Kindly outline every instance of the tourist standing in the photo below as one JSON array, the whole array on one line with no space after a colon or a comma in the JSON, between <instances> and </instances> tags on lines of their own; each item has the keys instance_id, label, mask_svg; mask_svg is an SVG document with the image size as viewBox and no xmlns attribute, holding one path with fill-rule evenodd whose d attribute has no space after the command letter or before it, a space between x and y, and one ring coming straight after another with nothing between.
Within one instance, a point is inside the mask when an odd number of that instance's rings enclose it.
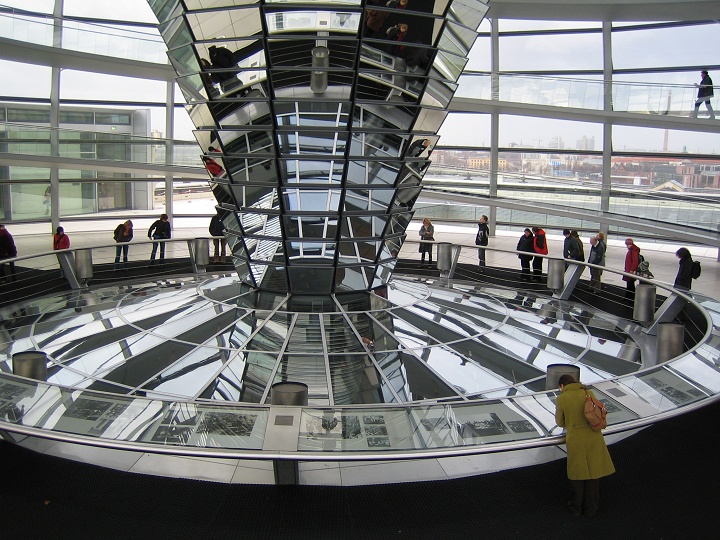
<instances>
[{"instance_id":1,"label":"tourist standing","mask_svg":"<svg viewBox=\"0 0 720 540\"><path fill-rule=\"evenodd\" d=\"M687 290L691 289L694 262L690 253L687 248L682 247L676 251L676 256L679 260L679 269L674 282L675 287Z\"/></svg>"},{"instance_id":2,"label":"tourist standing","mask_svg":"<svg viewBox=\"0 0 720 540\"><path fill-rule=\"evenodd\" d=\"M418 232L422 241L419 246L419 251L421 254L421 264L424 264L426 253L429 257L429 264L432 265L432 245L430 242L434 241L434 227L428 218L423 218L423 224Z\"/></svg>"},{"instance_id":3,"label":"tourist standing","mask_svg":"<svg viewBox=\"0 0 720 540\"><path fill-rule=\"evenodd\" d=\"M588 259L588 263L601 266L605 266L605 251L604 244L595 236L590 238L590 253ZM601 279L603 271L602 269L590 267L591 278L590 283L590 288L592 292L599 293L601 290Z\"/></svg>"},{"instance_id":4,"label":"tourist standing","mask_svg":"<svg viewBox=\"0 0 720 540\"><path fill-rule=\"evenodd\" d=\"M530 274L530 263L533 257L532 253L534 253L532 232L529 228L525 228L523 234L520 238L517 245L517 251L522 252L527 252L527 254L521 252L518 256L521 263L521 272L520 281L528 281L531 279Z\"/></svg>"},{"instance_id":5,"label":"tourist standing","mask_svg":"<svg viewBox=\"0 0 720 540\"><path fill-rule=\"evenodd\" d=\"M213 261L215 263L226 262L226 254L227 240L224 235L224 226L219 210L212 218L209 227L209 232L213 237L214 250Z\"/></svg>"},{"instance_id":6,"label":"tourist standing","mask_svg":"<svg viewBox=\"0 0 720 540\"><path fill-rule=\"evenodd\" d=\"M634 274L637 269L640 262L640 248L634 244L633 238L628 238L624 241L627 248L624 267L624 271L627 273ZM625 296L628 298L634 298L635 290L635 279L628 276L623 276L622 279L626 281L627 287Z\"/></svg>"},{"instance_id":7,"label":"tourist standing","mask_svg":"<svg viewBox=\"0 0 720 540\"><path fill-rule=\"evenodd\" d=\"M152 238L154 240L166 240L171 238L171 226L169 220L168 215L163 213L160 218L153 223L148 230L148 238ZM165 242L153 242L153 245L150 260L150 265L154 265L158 245L160 248L160 253L159 257L162 261L165 257Z\"/></svg>"},{"instance_id":8,"label":"tourist standing","mask_svg":"<svg viewBox=\"0 0 720 540\"><path fill-rule=\"evenodd\" d=\"M17 257L17 249L14 243L14 239L5 226L0 224L0 260L8 259ZM16 282L16 271L14 262L9 262L10 271L12 276L12 280ZM4 282L5 274L5 263L0 263L0 277Z\"/></svg>"},{"instance_id":9,"label":"tourist standing","mask_svg":"<svg viewBox=\"0 0 720 540\"><path fill-rule=\"evenodd\" d=\"M485 247L489 244L489 228L487 224L488 219L488 215L482 215L478 224L478 231L476 235L475 244L479 246L478 251L479 266L483 269L486 265L486 251Z\"/></svg>"},{"instance_id":10,"label":"tourist standing","mask_svg":"<svg viewBox=\"0 0 720 540\"><path fill-rule=\"evenodd\" d=\"M64 227L57 227L56 232L53 236L53 249L57 250L70 249L70 241L68 236L64 232ZM60 278L64 277L64 272L61 264L60 269Z\"/></svg>"},{"instance_id":11,"label":"tourist standing","mask_svg":"<svg viewBox=\"0 0 720 540\"><path fill-rule=\"evenodd\" d=\"M534 252L539 255L548 255L548 249L546 235L545 231L541 228L537 227L532 227L533 237L533 244ZM543 262L544 258L536 255L533 259L532 263L533 273L533 281L541 281Z\"/></svg>"},{"instance_id":12,"label":"tourist standing","mask_svg":"<svg viewBox=\"0 0 720 540\"><path fill-rule=\"evenodd\" d=\"M608 451L602 432L592 430L584 415L584 407L586 400L586 392L595 398L594 394L572 376L565 374L560 377L559 382L560 394L557 398L555 417L557 425L565 428L565 442L567 450L567 475L571 485L571 497L567 504L569 510L574 515L594 516L598 509L600 496L599 487L599 478L615 473L615 468Z\"/></svg>"},{"instance_id":13,"label":"tourist standing","mask_svg":"<svg viewBox=\"0 0 720 540\"><path fill-rule=\"evenodd\" d=\"M123 223L119 224L114 231L114 239L118 245L116 245L116 251L115 264L114 268L116 271L120 269L127 270L128 254L129 247L126 243L131 241L133 237L133 225L132 221L128 220ZM123 260L122 267L120 264L120 259L122 253Z\"/></svg>"}]
</instances>

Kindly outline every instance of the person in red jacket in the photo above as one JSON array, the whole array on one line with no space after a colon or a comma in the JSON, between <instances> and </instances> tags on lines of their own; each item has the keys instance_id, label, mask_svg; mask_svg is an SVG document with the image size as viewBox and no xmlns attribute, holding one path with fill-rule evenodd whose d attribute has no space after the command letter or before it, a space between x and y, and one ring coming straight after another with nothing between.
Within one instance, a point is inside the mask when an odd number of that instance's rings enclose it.
<instances>
[{"instance_id":1,"label":"person in red jacket","mask_svg":"<svg viewBox=\"0 0 720 540\"><path fill-rule=\"evenodd\" d=\"M634 273L639 265L640 259L640 248L635 245L632 238L626 238L625 243L627 250L625 261L624 270L627 273ZM635 290L635 279L624 275L622 278L627 283L626 298L634 298Z\"/></svg>"},{"instance_id":2,"label":"person in red jacket","mask_svg":"<svg viewBox=\"0 0 720 540\"><path fill-rule=\"evenodd\" d=\"M55 250L70 249L70 241L68 236L64 232L64 227L57 227L56 232L53 237L53 249ZM60 270L60 278L64 277L64 272L61 265Z\"/></svg>"},{"instance_id":3,"label":"person in red jacket","mask_svg":"<svg viewBox=\"0 0 720 540\"><path fill-rule=\"evenodd\" d=\"M532 227L533 237L533 246L535 253L543 255L548 255L548 251L546 235L545 231L538 227ZM541 281L543 261L543 257L535 256L532 261L533 275L533 281Z\"/></svg>"}]
</instances>

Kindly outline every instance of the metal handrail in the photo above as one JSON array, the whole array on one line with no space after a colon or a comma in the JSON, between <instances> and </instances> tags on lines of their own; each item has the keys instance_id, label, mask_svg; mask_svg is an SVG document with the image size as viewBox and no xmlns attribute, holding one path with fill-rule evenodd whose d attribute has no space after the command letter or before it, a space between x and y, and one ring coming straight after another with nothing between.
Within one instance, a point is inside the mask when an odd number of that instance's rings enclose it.
<instances>
[{"instance_id":1,"label":"metal handrail","mask_svg":"<svg viewBox=\"0 0 720 540\"><path fill-rule=\"evenodd\" d=\"M145 452L203 457L224 457L238 459L317 461L346 461L361 460L365 461L399 459L432 458L481 454L557 445L564 441L563 435L553 435L550 430L531 439L433 448L422 448L409 450L359 451L335 450L331 452L313 451L284 452L242 449L191 447L112 439L94 438L79 433L55 432L40 427L19 425L5 420L0 420L0 430L11 433L33 436L86 445ZM334 411L351 410L356 413L362 411L423 409L428 406L471 406L478 403L491 402L513 403L513 407L524 410L518 400L556 396L557 390L520 394L512 397L475 399L469 402L424 402L404 405L386 404L334 407L305 407L309 411ZM639 370L631 375L624 375L597 382L592 386L603 392L599 385L658 370L691 356L711 339L714 330L712 317L693 297L662 283L604 267L597 267L609 272L632 277L640 281L650 283L684 299L702 313L707 325L705 333L693 348L678 357L657 365ZM689 404L616 424L610 424L604 433L611 435L642 428L655 422L676 416L714 402L720 398L719 393ZM272 406L244 403L203 403L214 408L235 407L251 410L270 411ZM163 410L174 403L190 405L198 402L175 400L148 400L147 403L158 402ZM98 396L117 399L118 395L95 391L82 391L84 396ZM47 383L38 383L67 392L78 392L75 388ZM0 380L27 381L27 379L0 372ZM518 251L487 247L491 251L518 254ZM458 249L477 249L475 245L459 244ZM582 266L596 267L587 263L577 261L572 263ZM34 257L47 256L58 252L52 251ZM29 256L14 259L23 260L34 258ZM154 241L138 242L150 245Z\"/></svg>"}]
</instances>

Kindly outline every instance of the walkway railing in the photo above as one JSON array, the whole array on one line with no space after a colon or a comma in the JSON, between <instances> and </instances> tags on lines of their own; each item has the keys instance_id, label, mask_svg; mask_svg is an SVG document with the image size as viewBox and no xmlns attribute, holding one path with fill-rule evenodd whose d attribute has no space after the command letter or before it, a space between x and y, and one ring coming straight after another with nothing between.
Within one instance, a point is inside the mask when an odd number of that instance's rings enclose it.
<instances>
[{"instance_id":1,"label":"walkway railing","mask_svg":"<svg viewBox=\"0 0 720 540\"><path fill-rule=\"evenodd\" d=\"M3 8L0 12L0 37L11 39L23 42L81 52L161 64L167 64L167 48L158 33L155 25L132 25L108 24L84 22L67 17L60 19L47 15L11 8ZM60 35L60 44L56 43Z\"/></svg>"},{"instance_id":2,"label":"walkway railing","mask_svg":"<svg viewBox=\"0 0 720 540\"><path fill-rule=\"evenodd\" d=\"M322 461L407 459L478 454L560 444L564 434L554 421L554 402L558 390L519 393L460 402L425 401L421 403L356 405L339 407L292 407L213 402L152 399L148 397L111 394L38 381L4 372L0 374L0 430L8 437L26 435L83 444L145 452L244 459ZM653 340L659 324L673 319L680 309L693 314L700 326L685 331L694 344L687 350L668 359L657 346L658 356L644 359L638 372L595 382L591 387L610 409L608 435L636 429L702 406L720 398L720 366L715 336L720 329L720 304L698 293L686 294L662 283L639 279L668 297L660 308L644 301L642 323L646 328L644 340ZM13 286L23 285L25 300L0 309L0 317L7 322L22 316L28 324L64 315L74 306L76 314L112 306L113 295L123 294L117 285L141 284L136 291L151 291L156 275L141 276L133 283L114 270L114 290L93 287L93 278L83 281L84 265L70 266L70 251L13 260L36 272L28 278L19 272ZM512 289L489 285L493 290L525 295L529 305L550 322L576 291L578 278L588 264L572 263L564 272L564 261L548 258L548 265L554 267L546 278L556 287L549 291L543 283L521 282L506 271L502 274ZM443 270L429 269L431 287L451 287L464 264L483 277L477 263L476 245L443 245L438 264ZM202 280L210 277L202 271L199 259L207 257L207 238L197 242L168 241L168 253L187 256L195 262L185 279ZM53 257L68 257L65 271L73 272L79 288L71 291L66 283L61 291L37 298L41 284L51 279ZM293 439L297 451L267 450L264 441L277 435L278 418L296 417ZM2 325L1 352L5 365L12 365L6 351L39 350L42 344L8 334L8 322ZM379 420L390 433L378 447L371 431L354 430L351 436L343 430L360 416ZM59 422L70 405L80 410L87 406L95 412L72 417L76 420ZM92 250L92 260L111 264L107 245ZM499 417L515 429L483 430L487 423ZM518 252L488 249L515 256ZM73 259L87 261L75 251ZM221 422L218 430L207 428ZM637 298L633 318L638 311Z\"/></svg>"},{"instance_id":3,"label":"walkway railing","mask_svg":"<svg viewBox=\"0 0 720 540\"><path fill-rule=\"evenodd\" d=\"M608 84L603 81L601 77L558 77L539 75L502 74L496 77L486 73L464 73L460 79L460 84L456 94L456 98L474 98L484 100L497 100L523 104L584 109L602 111L604 107L604 95ZM687 117L692 113L698 90L694 85L639 83L618 80L610 83L613 111L652 115ZM720 105L720 93L716 89L715 96L711 101L713 108L717 110ZM704 103L699 113L700 119L708 116Z\"/></svg>"}]
</instances>

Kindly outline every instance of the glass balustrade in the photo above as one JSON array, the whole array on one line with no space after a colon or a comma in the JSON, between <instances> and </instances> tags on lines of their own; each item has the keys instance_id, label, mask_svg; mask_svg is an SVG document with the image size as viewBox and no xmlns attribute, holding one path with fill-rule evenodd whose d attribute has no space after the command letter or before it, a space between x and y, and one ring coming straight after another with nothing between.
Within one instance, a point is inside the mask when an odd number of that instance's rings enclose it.
<instances>
[{"instance_id":1,"label":"glass balustrade","mask_svg":"<svg viewBox=\"0 0 720 540\"><path fill-rule=\"evenodd\" d=\"M6 431L139 450L153 448L191 455L220 455L263 459L263 443L272 431L270 407L264 403L262 388L280 376L281 371L318 363L310 406L303 407L297 437L298 455L305 459L361 459L368 456L404 457L485 452L557 444L563 433L554 420L556 390L545 390L544 374L549 362L576 363L585 370L583 378L609 409L607 434L630 430L703 405L720 395L720 365L717 361L719 302L694 292L688 310L688 350L664 363L646 367L628 336L628 321L575 302L556 301L545 295L523 291L482 290L472 283L454 282L451 286L400 279L359 318L356 305L337 303L329 312L288 315L285 296L253 306L255 300L232 276L198 277L187 276L168 279L149 278L32 298L0 309L4 323L0 335L0 425ZM48 383L12 375L13 354L34 349L40 341L49 357ZM21 263L54 273L57 264L48 254ZM440 376L434 388L444 399L419 399L419 394L430 392L429 375ZM214 391L189 401L183 394L197 394L210 379ZM112 265L112 253L102 246L97 254L99 263ZM132 358L143 359L138 379L133 383ZM372 330L374 345L368 349L360 338ZM177 240L172 246L181 258L189 254ZM363 369L337 376L345 364ZM360 403L348 399L367 386ZM470 258L475 259L475 246L462 246ZM152 364L160 370L154 379L146 374ZM161 347L165 354L152 354Z\"/></svg>"},{"instance_id":2,"label":"glass balustrade","mask_svg":"<svg viewBox=\"0 0 720 540\"><path fill-rule=\"evenodd\" d=\"M166 165L166 149L170 146L174 150L172 165L177 166L200 167L201 163L196 143L191 142L139 136L128 133L114 133L77 130L8 122L0 122L0 143L4 152L11 154L45 157L55 155L64 158L113 161ZM57 154L52 154L53 137L57 138Z\"/></svg>"},{"instance_id":3,"label":"glass balustrade","mask_svg":"<svg viewBox=\"0 0 720 540\"><path fill-rule=\"evenodd\" d=\"M66 50L161 64L167 64L167 48L155 29L148 28L144 30L138 25L131 27L107 24L96 24L66 19L56 19L47 15L33 15L13 10L6 10L0 13L0 36L26 43L47 46L58 46L57 40L60 39L60 47Z\"/></svg>"},{"instance_id":4,"label":"glass balustrade","mask_svg":"<svg viewBox=\"0 0 720 540\"><path fill-rule=\"evenodd\" d=\"M486 73L464 73L460 79L460 85L455 95L460 98L469 98L489 100L496 99L515 103L561 107L568 107L602 111L604 107L604 96L608 85L599 77L577 78L502 74L496 77ZM692 111L697 94L697 88L692 85L660 84L641 84L614 80L610 85L612 92L612 111L619 112L682 117L688 117ZM720 105L720 92L711 100L715 109ZM704 112L704 105L700 111L701 118Z\"/></svg>"}]
</instances>

